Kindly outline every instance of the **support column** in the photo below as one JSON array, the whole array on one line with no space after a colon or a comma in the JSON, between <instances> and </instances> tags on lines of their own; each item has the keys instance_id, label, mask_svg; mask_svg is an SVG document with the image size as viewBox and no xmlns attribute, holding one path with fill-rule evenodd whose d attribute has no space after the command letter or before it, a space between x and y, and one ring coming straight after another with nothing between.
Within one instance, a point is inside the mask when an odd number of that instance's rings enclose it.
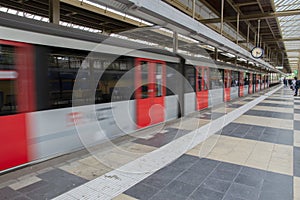
<instances>
[{"instance_id":1,"label":"support column","mask_svg":"<svg viewBox=\"0 0 300 200\"><path fill-rule=\"evenodd\" d=\"M177 53L178 49L178 33L177 32L173 32L173 52L176 53Z\"/></svg>"},{"instance_id":2,"label":"support column","mask_svg":"<svg viewBox=\"0 0 300 200\"><path fill-rule=\"evenodd\" d=\"M223 35L223 28L224 14L224 0L221 0L221 29L220 27L221 31L220 29L220 34Z\"/></svg>"},{"instance_id":3,"label":"support column","mask_svg":"<svg viewBox=\"0 0 300 200\"><path fill-rule=\"evenodd\" d=\"M196 0L193 0L193 2L192 6L193 4L192 9L192 17L194 20L195 16L195 10L196 4Z\"/></svg>"},{"instance_id":4,"label":"support column","mask_svg":"<svg viewBox=\"0 0 300 200\"><path fill-rule=\"evenodd\" d=\"M217 60L218 58L218 50L215 46L214 51L214 60Z\"/></svg>"},{"instance_id":5,"label":"support column","mask_svg":"<svg viewBox=\"0 0 300 200\"><path fill-rule=\"evenodd\" d=\"M238 40L239 30L239 19L240 15L238 11L237 16L237 26L236 39L236 44L238 44Z\"/></svg>"},{"instance_id":6,"label":"support column","mask_svg":"<svg viewBox=\"0 0 300 200\"><path fill-rule=\"evenodd\" d=\"M59 24L60 18L60 0L49 0L49 19L50 23Z\"/></svg>"}]
</instances>

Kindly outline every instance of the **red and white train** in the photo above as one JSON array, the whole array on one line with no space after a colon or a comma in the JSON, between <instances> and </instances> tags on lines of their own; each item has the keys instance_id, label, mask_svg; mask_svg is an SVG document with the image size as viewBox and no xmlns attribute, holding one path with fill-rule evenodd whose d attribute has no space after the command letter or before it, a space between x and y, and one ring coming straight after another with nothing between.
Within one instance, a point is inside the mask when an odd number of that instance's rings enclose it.
<instances>
[{"instance_id":1,"label":"red and white train","mask_svg":"<svg viewBox=\"0 0 300 200\"><path fill-rule=\"evenodd\" d=\"M55 25L26 19L1 13L0 18L0 150L0 172L38 161L43 160L74 151L84 147L75 127L75 123L84 124L91 123L100 124L106 137L96 139L99 140L112 138L155 124L175 119L214 105L256 92L268 87L270 83L270 74L246 70L222 63L215 63L206 59L181 56L162 50L154 50L136 43L64 27L60 27ZM176 73L181 74L191 86L186 88ZM86 135L94 136L93 132L98 130L88 129ZM85 108L80 111L74 109L74 105ZM77 80L78 86L74 86Z\"/></svg>"}]
</instances>

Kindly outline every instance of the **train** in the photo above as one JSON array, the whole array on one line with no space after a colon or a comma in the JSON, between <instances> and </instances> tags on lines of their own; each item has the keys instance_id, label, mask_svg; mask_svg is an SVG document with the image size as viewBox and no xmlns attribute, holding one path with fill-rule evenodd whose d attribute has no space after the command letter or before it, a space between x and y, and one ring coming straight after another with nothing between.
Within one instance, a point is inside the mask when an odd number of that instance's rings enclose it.
<instances>
[{"instance_id":1,"label":"train","mask_svg":"<svg viewBox=\"0 0 300 200\"><path fill-rule=\"evenodd\" d=\"M199 57L185 56L162 49L156 49L152 47L121 39L28 19L0 12L0 138L0 171L4 172L84 148L84 138L78 137L78 125L84 130L85 137L100 141L104 141L151 126L183 117L201 110L268 88L272 83L270 73L240 67ZM95 128L84 129L92 123ZM98 133L100 124L102 133Z\"/></svg>"}]
</instances>

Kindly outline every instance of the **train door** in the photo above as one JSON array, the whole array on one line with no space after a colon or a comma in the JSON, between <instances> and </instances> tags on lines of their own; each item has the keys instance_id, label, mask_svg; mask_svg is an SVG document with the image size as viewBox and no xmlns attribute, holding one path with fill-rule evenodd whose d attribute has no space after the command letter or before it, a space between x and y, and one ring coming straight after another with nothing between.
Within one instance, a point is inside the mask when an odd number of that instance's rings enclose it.
<instances>
[{"instance_id":1,"label":"train door","mask_svg":"<svg viewBox=\"0 0 300 200\"><path fill-rule=\"evenodd\" d=\"M140 128L162 122L165 120L165 111L164 113L165 105L165 101L166 89L165 85L166 63L163 61L152 60L148 59L138 58L135 62L135 77L136 91L135 95L136 99L136 119L137 127Z\"/></svg>"},{"instance_id":2,"label":"train door","mask_svg":"<svg viewBox=\"0 0 300 200\"><path fill-rule=\"evenodd\" d=\"M0 171L23 164L29 161L30 159L28 144L28 127L26 123L28 120L25 112L34 111L35 104L33 64L33 50L31 45L15 42L0 40L0 128Z\"/></svg>"},{"instance_id":3,"label":"train door","mask_svg":"<svg viewBox=\"0 0 300 200\"><path fill-rule=\"evenodd\" d=\"M226 69L224 71L224 100L225 102L230 101L230 93L231 87L230 89L231 85L231 71Z\"/></svg>"},{"instance_id":4,"label":"train door","mask_svg":"<svg viewBox=\"0 0 300 200\"><path fill-rule=\"evenodd\" d=\"M239 72L239 96L242 97L244 96L244 73L243 72Z\"/></svg>"},{"instance_id":5,"label":"train door","mask_svg":"<svg viewBox=\"0 0 300 200\"><path fill-rule=\"evenodd\" d=\"M209 68L207 67L196 67L196 105L196 109L199 110L203 109L208 107L208 102L209 80Z\"/></svg>"},{"instance_id":6,"label":"train door","mask_svg":"<svg viewBox=\"0 0 300 200\"><path fill-rule=\"evenodd\" d=\"M252 73L247 74L249 75L249 94L252 94L253 92L253 85L252 81L253 83L253 78Z\"/></svg>"}]
</instances>

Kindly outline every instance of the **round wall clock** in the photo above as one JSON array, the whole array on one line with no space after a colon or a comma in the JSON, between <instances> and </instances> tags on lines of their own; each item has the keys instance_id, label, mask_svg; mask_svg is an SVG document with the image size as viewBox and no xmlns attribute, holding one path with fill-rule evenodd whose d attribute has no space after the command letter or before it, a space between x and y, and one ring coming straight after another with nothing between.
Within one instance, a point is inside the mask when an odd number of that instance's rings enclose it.
<instances>
[{"instance_id":1,"label":"round wall clock","mask_svg":"<svg viewBox=\"0 0 300 200\"><path fill-rule=\"evenodd\" d=\"M251 55L255 58L259 58L263 56L263 49L260 47L254 47L251 51Z\"/></svg>"}]
</instances>

